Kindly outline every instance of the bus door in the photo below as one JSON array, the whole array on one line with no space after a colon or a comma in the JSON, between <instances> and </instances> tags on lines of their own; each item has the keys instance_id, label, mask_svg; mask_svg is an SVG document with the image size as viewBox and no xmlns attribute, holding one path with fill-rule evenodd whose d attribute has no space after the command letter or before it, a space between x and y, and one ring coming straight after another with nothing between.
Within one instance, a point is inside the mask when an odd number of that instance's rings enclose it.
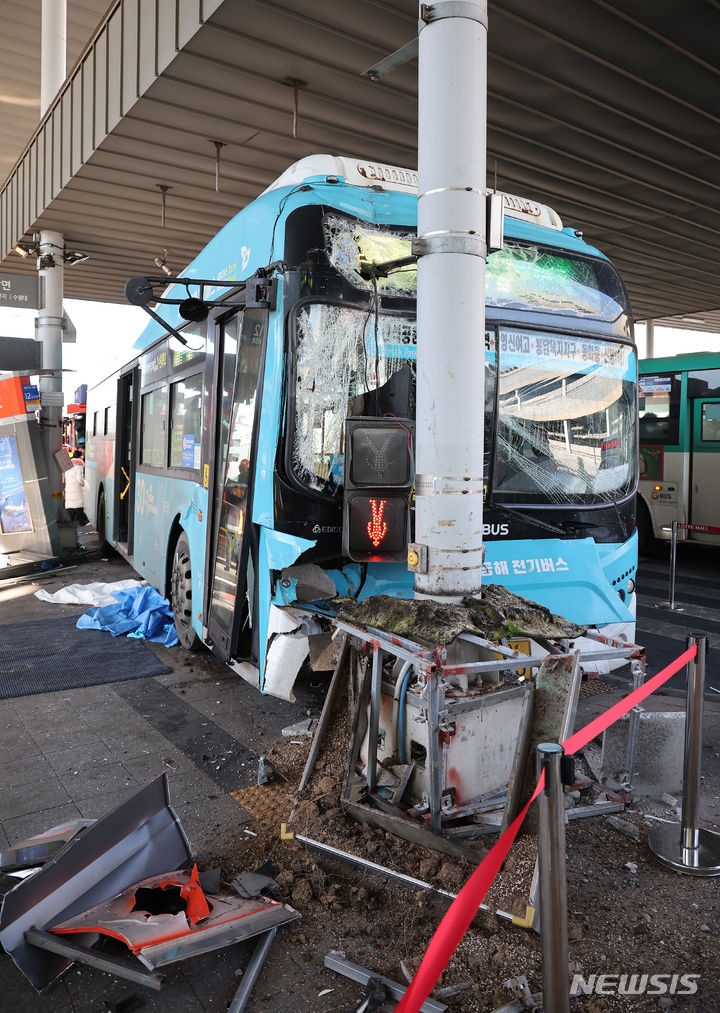
<instances>
[{"instance_id":1,"label":"bus door","mask_svg":"<svg viewBox=\"0 0 720 1013\"><path fill-rule=\"evenodd\" d=\"M256 558L252 526L250 522L258 411L267 310L248 309L221 321L218 348L216 461L210 561L209 568L208 640L214 653L224 661L241 653L250 657L249 644L252 632L253 589Z\"/></svg>"},{"instance_id":2,"label":"bus door","mask_svg":"<svg viewBox=\"0 0 720 1013\"><path fill-rule=\"evenodd\" d=\"M691 491L690 508L690 523L720 527L720 398L698 398L693 401L693 421L690 484ZM689 535L692 540L717 542L719 536L690 531Z\"/></svg>"},{"instance_id":3,"label":"bus door","mask_svg":"<svg viewBox=\"0 0 720 1013\"><path fill-rule=\"evenodd\" d=\"M137 368L119 378L118 385L116 445L114 487L113 538L128 555L132 555L133 547L134 505L135 487L134 479L136 464L136 415L138 399L139 370Z\"/></svg>"}]
</instances>

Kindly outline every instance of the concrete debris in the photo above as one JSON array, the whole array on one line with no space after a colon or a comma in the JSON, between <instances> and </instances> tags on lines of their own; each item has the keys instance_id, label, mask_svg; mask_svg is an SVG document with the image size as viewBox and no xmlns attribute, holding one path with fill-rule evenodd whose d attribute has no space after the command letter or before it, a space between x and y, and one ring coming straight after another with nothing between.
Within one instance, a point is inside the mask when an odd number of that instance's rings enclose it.
<instances>
[{"instance_id":1,"label":"concrete debris","mask_svg":"<svg viewBox=\"0 0 720 1013\"><path fill-rule=\"evenodd\" d=\"M638 867L637 863L633 862L625 862L625 868L629 869L630 873L634 874L637 873Z\"/></svg>"},{"instance_id":2,"label":"concrete debris","mask_svg":"<svg viewBox=\"0 0 720 1013\"><path fill-rule=\"evenodd\" d=\"M552 613L545 607L514 594L500 585L489 584L482 587L482 598L465 597L460 604L450 604L421 599L401 599L379 594L362 602L349 598L336 598L329 601L341 619L356 624L365 624L390 633L424 639L439 645L447 645L462 633L469 633L493 640L522 635L547 639L575 639L585 633L584 629Z\"/></svg>"},{"instance_id":3,"label":"concrete debris","mask_svg":"<svg viewBox=\"0 0 720 1013\"><path fill-rule=\"evenodd\" d=\"M437 989L435 993L440 999L449 998L462 993L472 986L472 982L468 981L453 986Z\"/></svg>"},{"instance_id":4,"label":"concrete debris","mask_svg":"<svg viewBox=\"0 0 720 1013\"><path fill-rule=\"evenodd\" d=\"M292 725L282 729L282 736L288 738L305 736L309 737L313 735L315 727L317 723L314 718L307 718Z\"/></svg>"},{"instance_id":5,"label":"concrete debris","mask_svg":"<svg viewBox=\"0 0 720 1013\"><path fill-rule=\"evenodd\" d=\"M607 816L607 822L617 830L626 836L631 838L636 841L640 841L641 833L639 828L630 822L623 820L613 815Z\"/></svg>"},{"instance_id":6,"label":"concrete debris","mask_svg":"<svg viewBox=\"0 0 720 1013\"><path fill-rule=\"evenodd\" d=\"M206 894L214 895L219 893L221 889L221 868L215 868L199 872L199 879L203 892Z\"/></svg>"},{"instance_id":7,"label":"concrete debris","mask_svg":"<svg viewBox=\"0 0 720 1013\"><path fill-rule=\"evenodd\" d=\"M258 762L258 766L257 785L263 785L269 783L279 777L284 781L288 781L285 776L266 756L260 755Z\"/></svg>"},{"instance_id":8,"label":"concrete debris","mask_svg":"<svg viewBox=\"0 0 720 1013\"><path fill-rule=\"evenodd\" d=\"M259 897L261 894L272 891L278 888L278 883L270 876L257 872L246 872L238 875L231 881L231 885L239 895L244 898L252 898Z\"/></svg>"}]
</instances>

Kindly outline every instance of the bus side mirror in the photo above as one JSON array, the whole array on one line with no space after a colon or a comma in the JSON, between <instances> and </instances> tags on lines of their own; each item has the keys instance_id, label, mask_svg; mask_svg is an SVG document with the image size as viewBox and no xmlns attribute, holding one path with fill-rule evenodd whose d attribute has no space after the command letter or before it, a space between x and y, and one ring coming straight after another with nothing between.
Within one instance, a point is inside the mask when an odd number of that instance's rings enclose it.
<instances>
[{"instance_id":1,"label":"bus side mirror","mask_svg":"<svg viewBox=\"0 0 720 1013\"><path fill-rule=\"evenodd\" d=\"M135 277L128 280L125 285L125 293L126 297L131 304L142 307L146 306L153 298L153 288L147 277Z\"/></svg>"}]
</instances>

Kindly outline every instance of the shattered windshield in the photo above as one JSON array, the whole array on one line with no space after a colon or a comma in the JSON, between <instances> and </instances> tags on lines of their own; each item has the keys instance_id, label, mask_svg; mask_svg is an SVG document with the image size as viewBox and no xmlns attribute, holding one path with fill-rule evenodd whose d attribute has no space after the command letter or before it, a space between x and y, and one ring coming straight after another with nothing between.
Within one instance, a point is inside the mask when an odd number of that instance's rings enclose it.
<instances>
[{"instance_id":1,"label":"shattered windshield","mask_svg":"<svg viewBox=\"0 0 720 1013\"><path fill-rule=\"evenodd\" d=\"M518 309L531 309L611 321L629 311L626 294L614 267L602 259L575 256L564 251L506 240L503 249L489 255L486 265L486 304L490 306ZM413 235L406 229L377 226L338 214L323 215L323 232L328 257L334 268L355 288L370 293L373 289L372 279L362 276L363 267L410 257ZM377 277L378 292L384 296L417 295L417 265L409 264L391 270L387 277Z\"/></svg>"},{"instance_id":2,"label":"shattered windshield","mask_svg":"<svg viewBox=\"0 0 720 1013\"><path fill-rule=\"evenodd\" d=\"M612 321L629 310L623 286L616 272L606 261L574 256L558 251L535 246L506 242L503 248L488 257L486 277L486 305L517 309L533 308L553 312Z\"/></svg>"},{"instance_id":3,"label":"shattered windshield","mask_svg":"<svg viewBox=\"0 0 720 1013\"><path fill-rule=\"evenodd\" d=\"M416 323L414 317L400 314L371 311L326 303L311 303L300 306L295 321L296 350L295 417L292 450L292 469L301 480L318 490L342 485L344 462L344 424L347 417L354 415L382 417L386 413L415 418Z\"/></svg>"},{"instance_id":4,"label":"shattered windshield","mask_svg":"<svg viewBox=\"0 0 720 1013\"><path fill-rule=\"evenodd\" d=\"M362 267L410 257L413 233L400 229L378 226L340 215L326 214L323 218L323 230L328 257L332 265L354 288L370 292L374 289L373 280L362 276ZM417 266L413 263L391 271L387 277L377 277L377 290L382 296L415 296L417 288Z\"/></svg>"},{"instance_id":5,"label":"shattered windshield","mask_svg":"<svg viewBox=\"0 0 720 1013\"><path fill-rule=\"evenodd\" d=\"M499 501L568 503L577 502L612 502L632 490L635 478L636 402L636 363L634 351L626 345L501 327L486 334L487 354L496 362L498 415L495 459L493 463L493 493Z\"/></svg>"},{"instance_id":6,"label":"shattered windshield","mask_svg":"<svg viewBox=\"0 0 720 1013\"><path fill-rule=\"evenodd\" d=\"M635 480L636 360L631 347L617 343L499 327L486 329L485 401L486 405L485 474L497 502L571 503L612 502L631 490ZM295 391L290 460L295 476L315 490L331 492L343 484L345 419L352 416L415 418L416 320L403 313L375 312L339 304L301 303L295 317ZM494 459L492 453L492 415L496 397L498 409Z\"/></svg>"}]
</instances>

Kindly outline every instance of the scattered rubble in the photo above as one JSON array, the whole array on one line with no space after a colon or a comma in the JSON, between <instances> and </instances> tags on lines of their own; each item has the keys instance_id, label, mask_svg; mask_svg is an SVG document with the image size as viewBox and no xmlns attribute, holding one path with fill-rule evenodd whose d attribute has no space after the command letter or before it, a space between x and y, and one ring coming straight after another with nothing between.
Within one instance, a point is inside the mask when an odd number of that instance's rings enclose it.
<instances>
[{"instance_id":1,"label":"scattered rubble","mask_svg":"<svg viewBox=\"0 0 720 1013\"><path fill-rule=\"evenodd\" d=\"M639 842L641 837L641 831L636 825L613 815L609 815L606 822L627 837Z\"/></svg>"},{"instance_id":2,"label":"scattered rubble","mask_svg":"<svg viewBox=\"0 0 720 1013\"><path fill-rule=\"evenodd\" d=\"M426 599L401 599L379 594L360 602L351 598L334 598L329 603L341 619L357 624L363 624L397 635L444 645L450 644L461 633L470 633L496 641L522 635L547 639L574 639L584 635L585 629L554 614L543 606L516 595L501 585L488 584L483 586L481 598L465 597L460 604L445 604Z\"/></svg>"}]
</instances>

